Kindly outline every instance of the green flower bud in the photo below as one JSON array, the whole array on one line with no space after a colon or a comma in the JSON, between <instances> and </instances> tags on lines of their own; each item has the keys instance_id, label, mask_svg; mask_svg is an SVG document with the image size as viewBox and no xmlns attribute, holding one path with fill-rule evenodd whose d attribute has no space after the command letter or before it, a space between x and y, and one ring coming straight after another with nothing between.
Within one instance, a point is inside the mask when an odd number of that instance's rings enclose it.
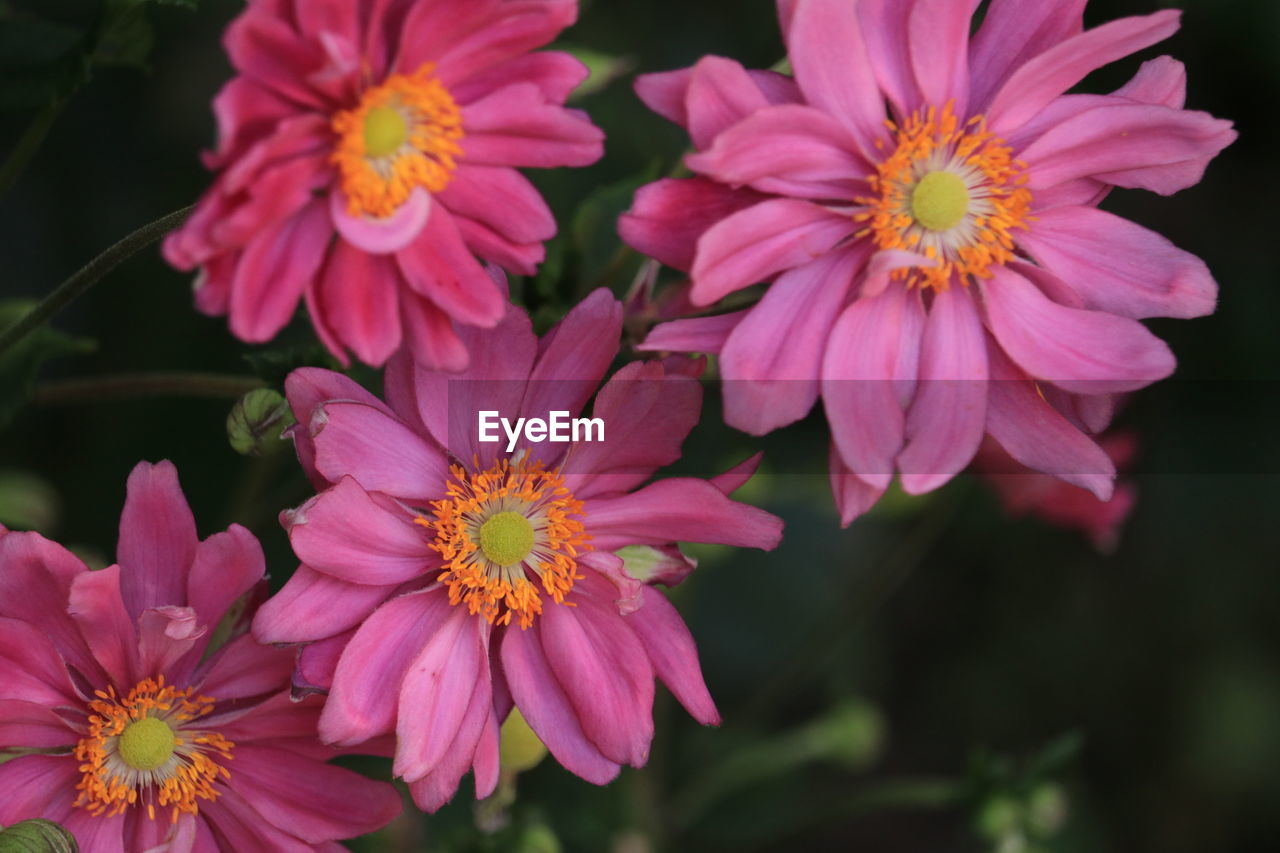
<instances>
[{"instance_id":1,"label":"green flower bud","mask_svg":"<svg viewBox=\"0 0 1280 853\"><path fill-rule=\"evenodd\" d=\"M287 402L283 396L271 389L257 389L248 393L235 404L227 420L227 433L231 445L239 454L258 456L274 453L283 446L280 441L283 431L295 422Z\"/></svg>"},{"instance_id":2,"label":"green flower bud","mask_svg":"<svg viewBox=\"0 0 1280 853\"><path fill-rule=\"evenodd\" d=\"M79 847L73 835L55 823L44 820L29 820L14 825L0 832L0 853L78 853Z\"/></svg>"}]
</instances>

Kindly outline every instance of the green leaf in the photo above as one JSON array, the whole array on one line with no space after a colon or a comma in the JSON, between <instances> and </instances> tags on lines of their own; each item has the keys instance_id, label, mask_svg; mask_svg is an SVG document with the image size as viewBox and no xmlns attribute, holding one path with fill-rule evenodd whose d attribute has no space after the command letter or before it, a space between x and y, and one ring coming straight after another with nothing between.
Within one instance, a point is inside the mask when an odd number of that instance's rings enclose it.
<instances>
[{"instance_id":1,"label":"green leaf","mask_svg":"<svg viewBox=\"0 0 1280 853\"><path fill-rule=\"evenodd\" d=\"M55 823L44 820L29 820L14 825L0 832L0 853L78 853L79 847L73 835Z\"/></svg>"},{"instance_id":2,"label":"green leaf","mask_svg":"<svg viewBox=\"0 0 1280 853\"><path fill-rule=\"evenodd\" d=\"M0 426L8 423L29 397L36 377L41 367L46 361L63 356L93 352L96 348L96 342L90 339L72 337L46 325L37 329L0 357ZM33 309L37 303L32 300L0 300L0 329L8 327Z\"/></svg>"},{"instance_id":3,"label":"green leaf","mask_svg":"<svg viewBox=\"0 0 1280 853\"><path fill-rule=\"evenodd\" d=\"M573 246L578 256L578 272L584 290L609 283L600 279L616 275L619 259L625 260L626 247L619 249L617 235L617 218L630 207L637 188L658 179L662 165L656 160L643 172L618 182L599 188L584 201L572 220L571 231Z\"/></svg>"}]
</instances>

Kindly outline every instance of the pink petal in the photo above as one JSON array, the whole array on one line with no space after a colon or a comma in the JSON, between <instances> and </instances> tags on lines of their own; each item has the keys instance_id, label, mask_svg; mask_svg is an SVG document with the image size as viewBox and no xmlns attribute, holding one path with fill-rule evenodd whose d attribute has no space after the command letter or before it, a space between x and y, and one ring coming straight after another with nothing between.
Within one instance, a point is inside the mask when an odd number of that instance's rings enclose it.
<instances>
[{"instance_id":1,"label":"pink petal","mask_svg":"<svg viewBox=\"0 0 1280 853\"><path fill-rule=\"evenodd\" d=\"M297 111L297 106L254 80L246 77L233 77L214 97L212 106L217 124L218 150L202 155L206 167L212 170L222 169L262 139L265 130L276 125Z\"/></svg>"},{"instance_id":2,"label":"pink petal","mask_svg":"<svg viewBox=\"0 0 1280 853\"><path fill-rule=\"evenodd\" d=\"M112 566L105 569L83 573L73 581L66 610L75 621L90 649L117 688L127 692L139 679L159 673L139 673L137 632L123 601L121 593L121 570L119 566Z\"/></svg>"},{"instance_id":3,"label":"pink petal","mask_svg":"<svg viewBox=\"0 0 1280 853\"><path fill-rule=\"evenodd\" d=\"M765 196L749 188L735 189L705 178L696 177L681 179L663 179L639 188L631 209L619 218L619 234L628 245L668 266L684 271L692 269L698 240L708 229L728 216L764 200Z\"/></svg>"},{"instance_id":4,"label":"pink petal","mask_svg":"<svg viewBox=\"0 0 1280 853\"><path fill-rule=\"evenodd\" d=\"M0 790L5 794L0 799L0 825L7 826L29 819L42 817L57 802L69 802L75 798L70 796L81 776L77 760L70 756L27 755L11 759L0 765Z\"/></svg>"},{"instance_id":5,"label":"pink petal","mask_svg":"<svg viewBox=\"0 0 1280 853\"><path fill-rule=\"evenodd\" d=\"M1164 10L1151 15L1115 20L1083 33L1069 37L1024 64L1013 73L994 96L986 114L989 125L996 135L1006 135L1027 121L1056 98L1064 93L1092 71L1167 38L1178 30L1181 12Z\"/></svg>"},{"instance_id":6,"label":"pink petal","mask_svg":"<svg viewBox=\"0 0 1280 853\"><path fill-rule=\"evenodd\" d=\"M282 589L264 603L255 616L253 626L255 635L262 643L292 643L318 640L346 630L360 623L397 588L398 584L374 585L347 582L302 565L298 567Z\"/></svg>"},{"instance_id":7,"label":"pink petal","mask_svg":"<svg viewBox=\"0 0 1280 853\"><path fill-rule=\"evenodd\" d=\"M401 596L385 603L367 618L343 651L334 675L333 685L320 720L319 734L325 742L342 745L355 745L376 736L394 732L402 683L411 665L450 616L467 611L461 607L451 607L443 589L435 588Z\"/></svg>"},{"instance_id":8,"label":"pink petal","mask_svg":"<svg viewBox=\"0 0 1280 853\"><path fill-rule=\"evenodd\" d=\"M283 691L288 684L294 665L294 655L291 650L260 645L251 635L242 635L230 641L216 653L199 686L201 693L215 697L221 703L237 699L256 698Z\"/></svg>"},{"instance_id":9,"label":"pink petal","mask_svg":"<svg viewBox=\"0 0 1280 853\"><path fill-rule=\"evenodd\" d=\"M547 100L556 103L563 103L589 76L589 69L582 61L568 53L553 51L539 51L510 59L469 78L465 82L450 89L457 103L470 103L483 97L517 79L536 84Z\"/></svg>"},{"instance_id":10,"label":"pink petal","mask_svg":"<svg viewBox=\"0 0 1280 853\"><path fill-rule=\"evenodd\" d=\"M969 79L968 53L971 20L980 0L915 0L908 21L911 61L924 103L938 106L953 102L955 115L968 115Z\"/></svg>"},{"instance_id":11,"label":"pink petal","mask_svg":"<svg viewBox=\"0 0 1280 853\"><path fill-rule=\"evenodd\" d=\"M778 273L808 264L826 254L839 242L852 235L855 226L852 219L806 201L779 198L765 201L730 215L707 230L698 241L692 276L693 285L691 300L698 306L711 305L730 293L769 279Z\"/></svg>"},{"instance_id":12,"label":"pink petal","mask_svg":"<svg viewBox=\"0 0 1280 853\"><path fill-rule=\"evenodd\" d=\"M811 0L797 6L789 20L788 49L796 78L809 103L833 116L848 128L864 152L875 152L875 141L885 136L883 98L878 89L856 4L840 0Z\"/></svg>"},{"instance_id":13,"label":"pink petal","mask_svg":"<svg viewBox=\"0 0 1280 853\"><path fill-rule=\"evenodd\" d=\"M756 473L763 458L763 452L755 454L721 474L708 480L725 494L730 495L749 481Z\"/></svg>"},{"instance_id":14,"label":"pink petal","mask_svg":"<svg viewBox=\"0 0 1280 853\"><path fill-rule=\"evenodd\" d=\"M864 245L849 249L832 250L818 259L784 272L728 336L721 353L726 424L754 435L762 435L805 417L818 398L823 359L829 336L868 253Z\"/></svg>"},{"instance_id":15,"label":"pink petal","mask_svg":"<svg viewBox=\"0 0 1280 853\"><path fill-rule=\"evenodd\" d=\"M743 66L732 60L714 56L703 57L693 68L685 94L690 136L696 148L703 149L710 146L718 134L755 111L768 105L769 101Z\"/></svg>"},{"instance_id":16,"label":"pink petal","mask_svg":"<svg viewBox=\"0 0 1280 853\"><path fill-rule=\"evenodd\" d=\"M468 249L484 261L496 265L512 275L533 276L547 255L544 243L517 244L506 239L485 225L461 216L454 216L459 235Z\"/></svg>"},{"instance_id":17,"label":"pink petal","mask_svg":"<svg viewBox=\"0 0 1280 853\"><path fill-rule=\"evenodd\" d=\"M313 694L327 694L331 691L336 671L341 655L355 634L355 629L350 629L326 639L308 643L298 650L295 669L293 674L290 694L293 699L301 699Z\"/></svg>"},{"instance_id":18,"label":"pink petal","mask_svg":"<svg viewBox=\"0 0 1280 853\"><path fill-rule=\"evenodd\" d=\"M914 3L901 0L861 0L857 7L864 40L876 81L899 117L904 118L921 106L922 99L910 55L909 17Z\"/></svg>"},{"instance_id":19,"label":"pink petal","mask_svg":"<svg viewBox=\"0 0 1280 853\"><path fill-rule=\"evenodd\" d=\"M54 646L41 630L30 623L6 617L0 617L0 683L0 698L26 701L49 707L79 707L83 701L74 690L65 665Z\"/></svg>"},{"instance_id":20,"label":"pink petal","mask_svg":"<svg viewBox=\"0 0 1280 853\"><path fill-rule=\"evenodd\" d=\"M643 606L624 619L642 643L651 662L655 674L672 692L689 713L703 725L719 725L721 720L704 681L693 638L680 615L663 594L648 586L642 588Z\"/></svg>"},{"instance_id":21,"label":"pink petal","mask_svg":"<svg viewBox=\"0 0 1280 853\"><path fill-rule=\"evenodd\" d=\"M316 847L282 831L261 813L256 810L234 786L223 785L218 788L220 795L216 802L201 809L201 815L209 825L221 851L271 851L275 853L315 853Z\"/></svg>"},{"instance_id":22,"label":"pink petal","mask_svg":"<svg viewBox=\"0 0 1280 853\"><path fill-rule=\"evenodd\" d=\"M392 260L382 256L369 255L344 240L337 240L319 280L317 299L323 322L331 329L343 346L350 348L360 360L372 366L380 366L400 347L401 335L397 295L400 278Z\"/></svg>"},{"instance_id":23,"label":"pink petal","mask_svg":"<svg viewBox=\"0 0 1280 853\"><path fill-rule=\"evenodd\" d=\"M1028 468L1047 473L1091 491L1101 500L1108 500L1112 493L1115 470L1114 464L1101 448L1071 424L1038 394L1035 384L1016 368L998 348L989 344L988 353L993 379L989 389L987 431L1009 455Z\"/></svg>"},{"instance_id":24,"label":"pink petal","mask_svg":"<svg viewBox=\"0 0 1280 853\"><path fill-rule=\"evenodd\" d=\"M138 673L147 676L163 673L173 683L185 683L198 661L199 655L188 655L192 650L205 645L199 641L210 635L218 626L216 622L211 625L198 623L195 611L188 607L166 606L145 611L137 620L137 645Z\"/></svg>"},{"instance_id":25,"label":"pink petal","mask_svg":"<svg viewBox=\"0 0 1280 853\"><path fill-rule=\"evenodd\" d=\"M462 110L465 134L461 144L466 162L481 165L547 168L591 165L603 155L603 133L581 113L547 102L538 87L531 83L517 83L498 90Z\"/></svg>"},{"instance_id":26,"label":"pink petal","mask_svg":"<svg viewBox=\"0 0 1280 853\"><path fill-rule=\"evenodd\" d=\"M102 671L81 634L77 624L67 613L67 603L73 580L88 570L80 560L60 546L32 532L9 532L0 539L0 595L0 617L8 617L29 622L48 638L60 656L94 682L100 679Z\"/></svg>"},{"instance_id":27,"label":"pink petal","mask_svg":"<svg viewBox=\"0 0 1280 853\"><path fill-rule=\"evenodd\" d=\"M250 11L237 17L227 29L224 36L224 46L233 65L241 74L290 99L311 108L323 108L323 102L316 92L305 84L307 71L318 67L324 58L318 43L301 38L281 15Z\"/></svg>"},{"instance_id":28,"label":"pink petal","mask_svg":"<svg viewBox=\"0 0 1280 853\"><path fill-rule=\"evenodd\" d=\"M1067 390L1089 394L1110 393L1136 390L1173 373L1176 361L1166 345L1136 321L1106 313L1065 307L1051 301L1027 279L1007 268L993 268L993 278L982 283L990 329L1006 353L1031 376L1054 383Z\"/></svg>"},{"instance_id":29,"label":"pink petal","mask_svg":"<svg viewBox=\"0 0 1280 853\"><path fill-rule=\"evenodd\" d=\"M1011 74L1030 60L1083 30L1083 11L1087 0L1039 0L1029 3L1024 0L992 0L981 25L970 46L969 57L971 81L970 112L981 113L988 105L992 96Z\"/></svg>"},{"instance_id":30,"label":"pink petal","mask_svg":"<svg viewBox=\"0 0 1280 853\"><path fill-rule=\"evenodd\" d=\"M538 621L545 657L571 704L584 733L608 760L638 767L646 764L653 733L652 706L654 692L652 667L642 644L617 610L605 589L591 590L585 577L571 599L577 606L548 605Z\"/></svg>"},{"instance_id":31,"label":"pink petal","mask_svg":"<svg viewBox=\"0 0 1280 853\"><path fill-rule=\"evenodd\" d=\"M546 241L556 235L556 223L553 215L537 189L523 175L511 168L471 165L464 162L455 171L446 189L436 197L449 211L483 224L514 243L530 243Z\"/></svg>"},{"instance_id":32,"label":"pink petal","mask_svg":"<svg viewBox=\"0 0 1280 853\"><path fill-rule=\"evenodd\" d=\"M897 462L904 491L910 494L922 494L943 485L970 463L984 435L988 373L985 334L973 295L965 288L953 286L936 294L926 322L921 344L919 385L906 420L906 445Z\"/></svg>"},{"instance_id":33,"label":"pink petal","mask_svg":"<svg viewBox=\"0 0 1280 853\"><path fill-rule=\"evenodd\" d=\"M594 392L619 350L622 327L622 306L606 288L599 288L587 296L540 340L537 360L531 372L518 415L545 418L549 412L564 410L576 416ZM467 429L474 429L474 419Z\"/></svg>"},{"instance_id":34,"label":"pink petal","mask_svg":"<svg viewBox=\"0 0 1280 853\"><path fill-rule=\"evenodd\" d=\"M391 785L369 779L355 772L301 756L288 750L257 744L241 744L236 747L234 769L228 785L255 805L273 826L311 843L364 835L384 826L401 812L400 798Z\"/></svg>"},{"instance_id":35,"label":"pink petal","mask_svg":"<svg viewBox=\"0 0 1280 853\"><path fill-rule=\"evenodd\" d=\"M1202 113L1145 105L1123 104L1096 107L1072 117L1046 132L1020 154L1029 166L1029 185L1034 191L1084 177L1101 176L1119 186L1145 189L1168 195L1198 181L1207 160L1231 143L1236 135L1229 123ZM1192 171L1151 168L1190 162L1198 164Z\"/></svg>"},{"instance_id":36,"label":"pink petal","mask_svg":"<svg viewBox=\"0 0 1280 853\"><path fill-rule=\"evenodd\" d=\"M361 251L379 255L399 252L415 241L426 225L435 204L431 195L421 187L415 187L407 200L390 215L382 218L350 213L346 196L340 190L329 193L328 216L341 237Z\"/></svg>"},{"instance_id":37,"label":"pink petal","mask_svg":"<svg viewBox=\"0 0 1280 853\"><path fill-rule=\"evenodd\" d=\"M636 349L645 352L683 352L717 354L721 351L731 332L747 317L751 309L705 317L676 320L656 326Z\"/></svg>"},{"instance_id":38,"label":"pink petal","mask_svg":"<svg viewBox=\"0 0 1280 853\"><path fill-rule=\"evenodd\" d=\"M857 144L851 134L830 116L811 107L799 105L781 105L763 108L719 135L709 150L686 156L686 164L694 171L735 187L749 186L759 191L812 199L834 199L848 201L863 194L862 178L874 170L857 151Z\"/></svg>"},{"instance_id":39,"label":"pink petal","mask_svg":"<svg viewBox=\"0 0 1280 853\"><path fill-rule=\"evenodd\" d=\"M350 582L377 585L402 583L420 576L439 562L438 555L429 548L429 535L425 528L412 522L406 511L393 505L388 499L376 500L350 476L341 479L335 486L313 498L296 511L290 520L289 535L294 549L301 560L312 568Z\"/></svg>"},{"instance_id":40,"label":"pink petal","mask_svg":"<svg viewBox=\"0 0 1280 853\"><path fill-rule=\"evenodd\" d=\"M232 333L246 342L261 342L269 340L289 322L307 285L312 282L319 271L333 229L323 203L314 202L297 214L262 232L247 245L237 265L230 295L230 322Z\"/></svg>"},{"instance_id":41,"label":"pink petal","mask_svg":"<svg viewBox=\"0 0 1280 853\"><path fill-rule=\"evenodd\" d=\"M862 296L845 310L832 330L823 365L822 394L834 440L847 467L876 489L886 488L893 474L894 460L903 446L905 426L904 406L910 400L917 374L925 316L918 292L894 282L875 297Z\"/></svg>"},{"instance_id":42,"label":"pink petal","mask_svg":"<svg viewBox=\"0 0 1280 853\"><path fill-rule=\"evenodd\" d=\"M400 294L400 310L409 351L417 362L428 368L452 372L464 370L468 366L469 355L450 316L431 301L407 289L401 289Z\"/></svg>"},{"instance_id":43,"label":"pink petal","mask_svg":"<svg viewBox=\"0 0 1280 853\"><path fill-rule=\"evenodd\" d=\"M0 698L0 744L3 748L36 749L69 748L80 738L64 719L49 708L33 702Z\"/></svg>"},{"instance_id":44,"label":"pink petal","mask_svg":"<svg viewBox=\"0 0 1280 853\"><path fill-rule=\"evenodd\" d=\"M490 713L492 698L488 668L488 623L456 605L449 615L424 645L406 670L400 690L396 732L398 740L393 773L411 783L433 771L451 752L461 758L460 767L469 767L485 716ZM480 714L480 726L464 724L476 714ZM471 736L461 740L464 729Z\"/></svg>"},{"instance_id":45,"label":"pink petal","mask_svg":"<svg viewBox=\"0 0 1280 853\"><path fill-rule=\"evenodd\" d=\"M193 563L187 579L188 592L186 599L194 610L198 623L214 630L233 605L265 578L265 561L261 546L252 533L238 525L232 525L226 532L214 534L198 545Z\"/></svg>"},{"instance_id":46,"label":"pink petal","mask_svg":"<svg viewBox=\"0 0 1280 853\"><path fill-rule=\"evenodd\" d=\"M885 487L874 486L850 470L841 457L839 450L833 440L829 452L829 478L831 487L841 521L841 526L847 528L853 521L872 508L884 493Z\"/></svg>"},{"instance_id":47,"label":"pink petal","mask_svg":"<svg viewBox=\"0 0 1280 853\"><path fill-rule=\"evenodd\" d=\"M1143 103L1164 106L1180 110L1185 106L1186 96L1186 69L1182 63L1168 56L1163 56L1144 62L1131 80L1112 94L1116 96L1124 97Z\"/></svg>"},{"instance_id":48,"label":"pink petal","mask_svg":"<svg viewBox=\"0 0 1280 853\"><path fill-rule=\"evenodd\" d=\"M493 794L500 779L500 730L496 715L490 708L473 760L473 770L475 785L475 795L477 800L485 799Z\"/></svg>"},{"instance_id":49,"label":"pink petal","mask_svg":"<svg viewBox=\"0 0 1280 853\"><path fill-rule=\"evenodd\" d=\"M1112 214L1089 207L1062 207L1039 212L1033 227L1018 237L1018 242L1039 262L1067 283L1083 299L1085 307L1136 319L1160 316L1187 318L1210 315L1216 306L1217 286L1205 264L1198 257L1179 249L1162 236Z\"/></svg>"},{"instance_id":50,"label":"pink petal","mask_svg":"<svg viewBox=\"0 0 1280 853\"><path fill-rule=\"evenodd\" d=\"M198 542L193 516L179 484L176 468L167 460L154 465L143 462L135 466L128 479L126 500L120 522L117 558L121 568L121 592L130 617L135 619L143 610L162 605L186 605L186 575L193 561Z\"/></svg>"},{"instance_id":51,"label":"pink petal","mask_svg":"<svg viewBox=\"0 0 1280 853\"><path fill-rule=\"evenodd\" d=\"M378 408L361 403L336 401L326 403L316 409L311 422L318 471L331 482L337 482L346 476L353 477L365 491L379 491L422 507L443 496L445 484L450 476L447 462L439 450L397 418Z\"/></svg>"},{"instance_id":52,"label":"pink petal","mask_svg":"<svg viewBox=\"0 0 1280 853\"><path fill-rule=\"evenodd\" d=\"M315 448L309 430L312 415L319 404L328 400L353 400L384 409L387 405L345 375L318 368L300 368L291 372L285 381L285 392L297 424L285 433L293 440L302 467L317 490L322 490L329 484L315 470Z\"/></svg>"},{"instance_id":53,"label":"pink petal","mask_svg":"<svg viewBox=\"0 0 1280 853\"><path fill-rule=\"evenodd\" d=\"M782 521L764 510L731 500L712 484L703 480L688 478L672 478L658 481L630 494L587 500L584 512L594 545L601 550L611 550L631 544L665 545L674 542L698 542L723 544L772 550L781 541Z\"/></svg>"},{"instance_id":54,"label":"pink petal","mask_svg":"<svg viewBox=\"0 0 1280 853\"><path fill-rule=\"evenodd\" d=\"M482 739L488 736L493 716L493 707L488 701L491 693L488 675L478 680L461 725L449 748L440 762L429 772L409 784L409 789L416 805L428 813L435 811L449 801L456 792L462 778L475 761ZM493 732L496 736L496 725Z\"/></svg>"},{"instance_id":55,"label":"pink petal","mask_svg":"<svg viewBox=\"0 0 1280 853\"><path fill-rule=\"evenodd\" d=\"M452 213L443 206L437 205L426 230L417 240L397 255L397 261L410 287L429 299L450 316L464 323L491 328L500 320L505 311L506 301L493 279L475 258L464 242ZM480 171L481 167L470 167L473 174ZM504 170L486 168L485 172L499 172Z\"/></svg>"}]
</instances>

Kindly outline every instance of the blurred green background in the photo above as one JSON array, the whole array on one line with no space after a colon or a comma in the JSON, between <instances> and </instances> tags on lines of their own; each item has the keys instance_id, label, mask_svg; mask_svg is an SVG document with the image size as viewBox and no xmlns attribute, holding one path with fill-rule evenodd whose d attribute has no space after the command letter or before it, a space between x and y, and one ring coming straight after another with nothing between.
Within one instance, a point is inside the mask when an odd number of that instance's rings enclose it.
<instances>
[{"instance_id":1,"label":"blurred green background","mask_svg":"<svg viewBox=\"0 0 1280 853\"><path fill-rule=\"evenodd\" d=\"M1005 515L983 482L965 476L925 500L894 499L842 532L825 485L825 428L817 417L758 443L724 428L714 398L687 448L688 464L703 471L735 462L763 443L768 471L743 494L786 518L787 538L774 555L704 549L700 571L673 594L699 641L707 679L726 721L720 730L701 730L662 692L652 764L597 790L548 761L520 776L513 806L474 808L469 787L437 817L411 816L358 849L645 851L649 850L1094 851L1217 853L1274 850L1280 842L1280 458L1275 426L1280 415L1280 290L1276 258L1280 4L1272 0L1194 0L1173 40L1091 77L1084 88L1102 92L1126 80L1142 59L1169 52L1190 68L1189 106L1235 120L1241 135L1198 186L1169 199L1118 191L1104 206L1156 230L1208 261L1222 287L1220 311L1206 320L1153 322L1181 360L1176 377L1136 396L1120 420L1139 435L1138 504L1116 553L1101 556L1080 535ZM131 66L144 52L144 31L124 32L86 85L72 96L28 170L0 199L0 298L38 297L128 231L193 201L209 181L196 156L213 141L209 100L229 75L218 34L241 7L237 0L200 0L198 11L156 5L149 71ZM238 520L262 538L276 582L294 566L275 514L310 494L289 453L245 459L228 447L224 425L231 400L159 399L25 406L0 430L0 521L42 531L110 562L127 471L140 459L173 459L204 535ZM96 352L71 354L42 368L38 383L138 371L183 370L254 376L245 346L191 307L190 282L149 251L133 259L55 320L58 330L96 341ZM609 135L606 159L592 168L533 175L562 221L563 276L525 288L540 318L556 316L596 281L615 247L612 221L641 177L668 171L684 148L683 133L643 109L624 75L580 100ZM614 72L667 70L716 52L762 68L783 55L770 1L762 0L595 0L563 43L597 53ZM11 150L49 95L78 70L59 62L101 11L98 0L0 1L0 148ZM1087 11L1090 24L1171 5L1140 0L1094 0ZM306 323L296 323L271 350L309 342ZM0 414L16 403L15 378L5 375ZM613 284L623 291L635 264Z\"/></svg>"}]
</instances>

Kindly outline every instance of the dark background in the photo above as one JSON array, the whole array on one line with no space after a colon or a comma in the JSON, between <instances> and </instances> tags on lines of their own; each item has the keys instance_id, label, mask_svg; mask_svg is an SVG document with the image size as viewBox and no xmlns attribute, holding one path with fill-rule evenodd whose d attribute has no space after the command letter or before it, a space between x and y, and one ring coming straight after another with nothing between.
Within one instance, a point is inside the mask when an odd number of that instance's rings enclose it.
<instances>
[{"instance_id":1,"label":"dark background","mask_svg":"<svg viewBox=\"0 0 1280 853\"><path fill-rule=\"evenodd\" d=\"M1106 91L1127 79L1144 58L1170 52L1190 69L1189 105L1235 121L1242 137L1212 165L1203 183L1172 198L1118 191L1104 205L1163 234L1208 261L1222 287L1219 313L1207 319L1151 323L1180 356L1177 376L1136 396L1121 418L1140 438L1137 506L1116 553L1102 556L1077 534L1005 516L983 483L965 477L923 500L896 499L841 532L823 476L826 428L815 418L765 440L769 472L743 493L786 518L787 538L774 555L704 549L702 569L674 594L700 643L706 676L726 721L720 730L701 730L663 693L651 767L597 790L548 761L521 777L509 828L487 838L474 827L468 779L458 800L435 818L411 818L362 849L476 849L581 850L767 850L994 851L1018 815L1053 814L1059 794L1069 803L1063 828L1024 848L1005 838L1003 850L1142 851L1161 853L1273 850L1280 841L1280 517L1280 462L1275 425L1280 414L1280 286L1276 273L1276 97L1280 80L1280 4L1270 0L1095 0L1088 23L1180 4L1188 14L1174 39L1086 80L1085 90ZM211 97L230 73L217 38L239 3L203 0L197 12L157 6L150 71L104 67L73 97L24 177L0 201L0 297L38 297L126 232L192 201L208 183L196 153L212 143ZM25 407L0 433L0 514L110 561L127 472L140 459L175 461L204 536L237 520L261 536L277 581L294 566L275 514L309 494L290 454L247 460L228 448L224 426L230 400L162 399ZM130 261L57 319L59 329L97 340L97 352L48 363L40 381L151 370L191 370L251 376L247 347L191 307L190 282L148 251ZM609 135L606 159L590 169L534 175L565 226L566 274L530 297L543 318L559 313L596 280L613 216L640 175L667 172L684 148L683 134L642 108L624 77L580 102ZM783 55L771 4L762 0L595 0L563 40L649 71L684 66L711 52L765 68ZM0 147L12 146L41 102L14 69L29 46L1 39ZM688 463L706 470L736 461L755 445L719 424L716 400L687 446ZM0 17L36 12L73 32L93 21L94 0L0 1ZM1068 732L1084 737L1080 752L1042 783L1022 778L1037 754ZM271 347L309 340L304 322Z\"/></svg>"}]
</instances>

